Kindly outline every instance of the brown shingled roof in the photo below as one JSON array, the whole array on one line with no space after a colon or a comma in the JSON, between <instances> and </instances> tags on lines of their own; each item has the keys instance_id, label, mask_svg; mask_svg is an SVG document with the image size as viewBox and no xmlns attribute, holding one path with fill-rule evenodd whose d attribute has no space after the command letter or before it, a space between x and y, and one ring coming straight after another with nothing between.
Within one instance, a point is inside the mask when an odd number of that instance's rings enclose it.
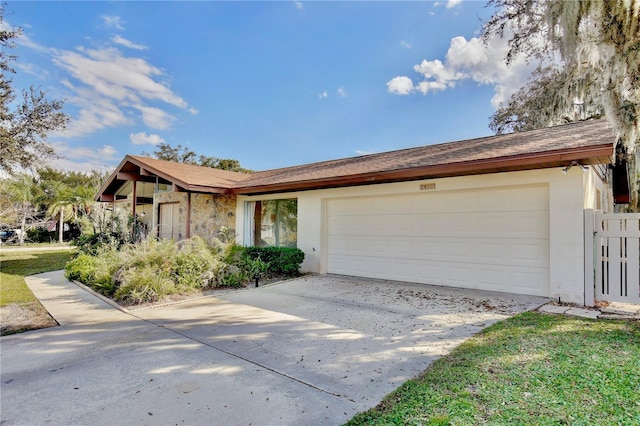
<instances>
[{"instance_id":1,"label":"brown shingled roof","mask_svg":"<svg viewBox=\"0 0 640 426\"><path fill-rule=\"evenodd\" d=\"M230 188L247 179L250 175L245 173L241 173L188 164L167 161L151 158L139 156L128 156L145 169L159 175L164 175L172 181L178 184L185 189L201 187Z\"/></svg>"},{"instance_id":2,"label":"brown shingled roof","mask_svg":"<svg viewBox=\"0 0 640 426\"><path fill-rule=\"evenodd\" d=\"M616 136L609 124L604 119L587 121L531 131L466 140L322 162L255 173L250 178L234 187L234 193L255 193L281 191L289 189L310 189L439 177L565 166L572 161L578 161L584 164L610 163Z\"/></svg>"},{"instance_id":3,"label":"brown shingled roof","mask_svg":"<svg viewBox=\"0 0 640 426\"><path fill-rule=\"evenodd\" d=\"M194 165L167 161L145 157L127 155L107 180L96 196L96 200L111 201L115 193L126 181L137 180L153 182L156 176L164 181L169 182L186 191L216 193L229 193L231 188L248 178L248 174L234 172Z\"/></svg>"},{"instance_id":4,"label":"brown shingled roof","mask_svg":"<svg viewBox=\"0 0 640 426\"><path fill-rule=\"evenodd\" d=\"M557 167L563 167L575 161L585 164L607 164L612 161L615 133L605 119L580 122L525 132L486 137L335 160L246 174L137 156L126 156L98 194L113 194L122 183L127 180L128 173L153 174L173 183L184 190L197 192L255 194L337 187L431 178Z\"/></svg>"}]
</instances>

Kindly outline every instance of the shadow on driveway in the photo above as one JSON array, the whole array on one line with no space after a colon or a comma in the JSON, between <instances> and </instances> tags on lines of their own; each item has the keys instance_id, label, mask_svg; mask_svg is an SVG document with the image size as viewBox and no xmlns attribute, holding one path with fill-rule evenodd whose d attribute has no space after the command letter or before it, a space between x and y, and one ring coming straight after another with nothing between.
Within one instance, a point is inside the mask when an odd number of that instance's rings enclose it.
<instances>
[{"instance_id":1,"label":"shadow on driveway","mask_svg":"<svg viewBox=\"0 0 640 426\"><path fill-rule=\"evenodd\" d=\"M536 308L548 300L541 298L337 276L311 276L279 284L159 307L136 310L129 314L117 310L65 280L61 272L37 275L34 291L48 309L47 298L55 305L52 309L67 318L60 327L1 338L2 424L255 424L341 424L359 412L375 406L387 393L428 367L430 363L488 325L522 311Z\"/></svg>"}]
</instances>

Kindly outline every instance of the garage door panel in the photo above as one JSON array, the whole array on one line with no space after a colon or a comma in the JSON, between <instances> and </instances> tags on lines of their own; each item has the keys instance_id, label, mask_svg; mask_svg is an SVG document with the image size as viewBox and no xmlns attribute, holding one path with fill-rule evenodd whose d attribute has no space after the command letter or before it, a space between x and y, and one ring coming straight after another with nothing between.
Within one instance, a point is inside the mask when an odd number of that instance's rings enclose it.
<instances>
[{"instance_id":1,"label":"garage door panel","mask_svg":"<svg viewBox=\"0 0 640 426\"><path fill-rule=\"evenodd\" d=\"M548 229L548 211L533 211L531 212L495 212L473 213L464 212L441 214L428 213L416 214L404 214L388 215L370 214L366 216L348 215L330 218L328 224L329 230L329 236L356 236L360 235L379 236L390 236L415 235L435 237L442 235L451 236L459 236L467 238L483 238L492 237L498 234L504 238L524 238L537 237Z\"/></svg>"},{"instance_id":2,"label":"garage door panel","mask_svg":"<svg viewBox=\"0 0 640 426\"><path fill-rule=\"evenodd\" d=\"M499 188L477 191L437 193L356 199L344 199L328 200L327 216L327 270L331 273L491 290L517 292L544 296L548 295L549 243L548 190L546 186Z\"/></svg>"},{"instance_id":3,"label":"garage door panel","mask_svg":"<svg viewBox=\"0 0 640 426\"><path fill-rule=\"evenodd\" d=\"M349 263L339 259L335 259L335 266L341 265L342 269L337 267L332 273L347 275L354 275L382 279L415 282L419 283L496 291L504 291L542 296L546 296L548 292L545 285L546 281L537 268L529 268L521 266L474 264L467 264L456 262L422 261L418 266L403 259L378 258L373 264L370 258L359 258L355 256ZM506 280L511 283L509 290L504 288L504 284Z\"/></svg>"},{"instance_id":4,"label":"garage door panel","mask_svg":"<svg viewBox=\"0 0 640 426\"><path fill-rule=\"evenodd\" d=\"M461 237L453 238L438 237L426 240L416 237L399 237L392 240L382 238L348 237L336 238L333 241L332 255L337 256L356 256L367 258L374 262L387 258L397 261L405 259L418 262L428 260L440 262L457 261L473 264L482 264L487 262L499 265L510 265L514 264L545 268L549 254L543 241L536 240L524 241L516 239L507 242L503 239L466 239Z\"/></svg>"}]
</instances>

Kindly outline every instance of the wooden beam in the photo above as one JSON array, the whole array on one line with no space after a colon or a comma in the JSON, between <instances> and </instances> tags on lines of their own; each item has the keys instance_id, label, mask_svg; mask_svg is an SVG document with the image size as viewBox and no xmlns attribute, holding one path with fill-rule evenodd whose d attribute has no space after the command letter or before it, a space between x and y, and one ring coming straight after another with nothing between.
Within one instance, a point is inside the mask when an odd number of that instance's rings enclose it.
<instances>
[{"instance_id":1,"label":"wooden beam","mask_svg":"<svg viewBox=\"0 0 640 426\"><path fill-rule=\"evenodd\" d=\"M153 204L153 198L147 197L137 197L136 200L136 204L138 205Z\"/></svg>"},{"instance_id":2,"label":"wooden beam","mask_svg":"<svg viewBox=\"0 0 640 426\"><path fill-rule=\"evenodd\" d=\"M152 176L144 176L136 173L126 172L118 172L116 176L117 181L118 180L129 181L134 181L154 182L155 180L156 179Z\"/></svg>"},{"instance_id":3,"label":"wooden beam","mask_svg":"<svg viewBox=\"0 0 640 426\"><path fill-rule=\"evenodd\" d=\"M152 173L143 168L140 168L140 175L143 176L150 176L155 177L155 174Z\"/></svg>"},{"instance_id":4,"label":"wooden beam","mask_svg":"<svg viewBox=\"0 0 640 426\"><path fill-rule=\"evenodd\" d=\"M116 199L115 198L114 194L100 194L98 201L101 202L112 202Z\"/></svg>"}]
</instances>

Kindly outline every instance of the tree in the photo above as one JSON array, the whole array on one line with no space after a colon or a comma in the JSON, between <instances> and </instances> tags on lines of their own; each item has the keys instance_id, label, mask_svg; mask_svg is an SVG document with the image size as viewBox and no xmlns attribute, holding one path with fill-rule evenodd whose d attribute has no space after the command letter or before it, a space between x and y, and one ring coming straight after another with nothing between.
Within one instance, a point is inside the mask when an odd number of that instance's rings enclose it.
<instances>
[{"instance_id":1,"label":"tree","mask_svg":"<svg viewBox=\"0 0 640 426\"><path fill-rule=\"evenodd\" d=\"M14 40L20 36L21 29L6 30L0 28L0 169L12 175L18 167L27 169L37 164L44 159L57 157L55 150L47 141L47 137L51 132L65 129L69 118L62 111L64 102L56 100L48 100L44 91L38 88L31 87L27 90L22 90L22 99L15 105L16 95L9 75L16 72L10 65L17 57L7 54L6 50L15 47ZM0 6L0 22L3 22L4 8Z\"/></svg>"},{"instance_id":2,"label":"tree","mask_svg":"<svg viewBox=\"0 0 640 426\"><path fill-rule=\"evenodd\" d=\"M490 0L489 5L495 6L495 12L484 25L482 35L485 41L495 36L507 38L509 47L505 60L508 65L520 54L538 60L545 65L558 64L562 77L557 85L555 95L560 101L539 105L550 115L556 116L565 112L561 109L575 99L584 102L585 98L600 99L605 115L617 133L617 141L628 154L627 159L634 164L635 151L640 139L640 0L593 0L571 1L539 0ZM637 191L633 190L631 210L637 209Z\"/></svg>"},{"instance_id":3,"label":"tree","mask_svg":"<svg viewBox=\"0 0 640 426\"><path fill-rule=\"evenodd\" d=\"M593 118L600 118L603 113L603 107L598 93L586 91L579 100L566 98L563 94L566 79L566 70L550 65L545 67L538 67L531 76L529 83L511 96L506 105L502 104L490 118L489 127L497 134L524 131L547 127Z\"/></svg>"},{"instance_id":4,"label":"tree","mask_svg":"<svg viewBox=\"0 0 640 426\"><path fill-rule=\"evenodd\" d=\"M88 173L60 171L50 167L46 167L38 170L38 185L41 190L42 196L38 199L41 210L46 211L51 218L59 220L60 238L62 238L62 230L64 226L64 218L76 224L84 234L96 231L96 221L100 218L93 218L95 203L94 197L105 178L105 174L94 170ZM85 229L90 227L94 229Z\"/></svg>"},{"instance_id":5,"label":"tree","mask_svg":"<svg viewBox=\"0 0 640 426\"><path fill-rule=\"evenodd\" d=\"M223 159L203 155L199 155L189 149L179 144L175 147L165 143L159 143L153 154L154 157L162 160L188 164L192 164L207 167L230 171L245 173L251 173L250 170L242 168L239 161L234 159ZM144 155L151 156L145 153Z\"/></svg>"},{"instance_id":6,"label":"tree","mask_svg":"<svg viewBox=\"0 0 640 426\"><path fill-rule=\"evenodd\" d=\"M53 219L57 218L59 222L58 228L59 236L59 242L61 245L64 241L64 232L65 212L68 216L72 208L73 202L70 188L61 182L58 182L55 189L50 205L48 209L48 213Z\"/></svg>"},{"instance_id":7,"label":"tree","mask_svg":"<svg viewBox=\"0 0 640 426\"><path fill-rule=\"evenodd\" d=\"M18 235L18 243L23 246L26 235L27 220L35 214L35 200L39 191L32 176L22 173L15 176L10 179L6 179L1 182L0 192L2 192L2 197L11 203L11 210L20 226L20 232Z\"/></svg>"},{"instance_id":8,"label":"tree","mask_svg":"<svg viewBox=\"0 0 640 426\"><path fill-rule=\"evenodd\" d=\"M163 143L159 143L156 150L154 151L153 156L161 160L190 164L198 164L197 160L198 158L196 153L179 144L177 147L173 147L169 144Z\"/></svg>"}]
</instances>

